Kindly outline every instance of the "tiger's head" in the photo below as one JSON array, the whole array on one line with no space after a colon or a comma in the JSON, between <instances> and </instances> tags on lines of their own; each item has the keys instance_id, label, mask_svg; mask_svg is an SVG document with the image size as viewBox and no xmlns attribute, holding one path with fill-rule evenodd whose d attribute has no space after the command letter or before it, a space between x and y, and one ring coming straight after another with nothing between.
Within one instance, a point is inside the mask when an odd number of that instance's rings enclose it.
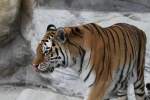
<instances>
[{"instance_id":1,"label":"tiger's head","mask_svg":"<svg viewBox=\"0 0 150 100\"><path fill-rule=\"evenodd\" d=\"M46 33L43 38L38 45L36 50L36 54L35 58L34 58L32 63L33 65L33 69L35 69L35 71L43 73L52 72L57 68L61 66L64 67L67 65L66 58L67 60L66 56L67 56L65 52L66 52L63 46L64 45L66 40L63 28L59 28L57 29L54 25L50 24L51 25L48 25Z\"/></svg>"}]
</instances>

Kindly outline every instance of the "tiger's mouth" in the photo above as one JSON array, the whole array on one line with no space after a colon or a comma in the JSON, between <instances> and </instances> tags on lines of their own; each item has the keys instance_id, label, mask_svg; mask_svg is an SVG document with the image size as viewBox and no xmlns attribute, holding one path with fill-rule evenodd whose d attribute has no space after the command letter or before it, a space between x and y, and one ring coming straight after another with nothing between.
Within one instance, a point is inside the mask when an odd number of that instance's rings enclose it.
<instances>
[{"instance_id":1,"label":"tiger's mouth","mask_svg":"<svg viewBox=\"0 0 150 100\"><path fill-rule=\"evenodd\" d=\"M35 65L34 63L33 65L33 70L37 72L46 73L51 72L52 73L54 71L55 67L54 66L50 67L46 67L39 64Z\"/></svg>"},{"instance_id":2,"label":"tiger's mouth","mask_svg":"<svg viewBox=\"0 0 150 100\"><path fill-rule=\"evenodd\" d=\"M37 72L44 73L49 73L50 71L50 73L54 72L55 69L61 67L62 66L63 68L64 64L65 63L59 64L49 63L51 64L33 64L33 70Z\"/></svg>"},{"instance_id":3,"label":"tiger's mouth","mask_svg":"<svg viewBox=\"0 0 150 100\"><path fill-rule=\"evenodd\" d=\"M46 73L50 72L50 73L54 72L55 68L56 67L49 67L45 69L40 69L41 74L42 73Z\"/></svg>"}]
</instances>

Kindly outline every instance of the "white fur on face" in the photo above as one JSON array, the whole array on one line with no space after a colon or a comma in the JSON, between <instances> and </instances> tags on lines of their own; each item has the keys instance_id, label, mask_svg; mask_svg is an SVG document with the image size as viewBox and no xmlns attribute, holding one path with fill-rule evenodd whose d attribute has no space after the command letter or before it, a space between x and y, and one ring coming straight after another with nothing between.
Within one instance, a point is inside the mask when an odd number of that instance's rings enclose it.
<instances>
[{"instance_id":1,"label":"white fur on face","mask_svg":"<svg viewBox=\"0 0 150 100\"><path fill-rule=\"evenodd\" d=\"M43 53L46 53L44 52L49 51L52 46L52 40L49 39L47 43L46 41L43 45Z\"/></svg>"},{"instance_id":2,"label":"white fur on face","mask_svg":"<svg viewBox=\"0 0 150 100\"><path fill-rule=\"evenodd\" d=\"M50 40L47 41L49 42L46 42L47 47L51 48L52 46L52 41Z\"/></svg>"}]
</instances>

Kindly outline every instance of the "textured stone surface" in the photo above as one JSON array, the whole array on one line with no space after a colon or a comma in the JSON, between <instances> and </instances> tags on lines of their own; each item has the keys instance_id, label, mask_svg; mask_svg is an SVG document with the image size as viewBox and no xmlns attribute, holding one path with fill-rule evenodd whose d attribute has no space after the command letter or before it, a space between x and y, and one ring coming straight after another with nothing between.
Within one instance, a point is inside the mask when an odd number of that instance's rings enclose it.
<instances>
[{"instance_id":1,"label":"textured stone surface","mask_svg":"<svg viewBox=\"0 0 150 100\"><path fill-rule=\"evenodd\" d=\"M29 23L30 24L32 20L32 13L33 3L32 5L33 0L0 0L0 78L6 76L8 77L9 76L13 74L21 67L25 66L30 63L29 62L29 60L31 64L31 57L32 55L30 49L30 44L27 40L25 36L26 36L27 32L25 31Z\"/></svg>"},{"instance_id":2,"label":"textured stone surface","mask_svg":"<svg viewBox=\"0 0 150 100\"><path fill-rule=\"evenodd\" d=\"M23 91L22 92L18 98L16 99L19 100L30 100L28 99L33 100L81 100L83 99L72 97L71 97L59 94L54 93L49 91L48 93L48 91L38 90L28 89L26 89Z\"/></svg>"},{"instance_id":3,"label":"textured stone surface","mask_svg":"<svg viewBox=\"0 0 150 100\"><path fill-rule=\"evenodd\" d=\"M150 0L128 0L131 1L142 4L148 7L150 7Z\"/></svg>"},{"instance_id":4,"label":"textured stone surface","mask_svg":"<svg viewBox=\"0 0 150 100\"><path fill-rule=\"evenodd\" d=\"M130 11L143 12L149 12L150 10L149 8L144 5L140 5L143 4L144 2L144 4L148 3L147 5L150 5L149 2L148 4L149 0L136 0L138 1L134 0L38 0L38 2L39 6L43 6L46 7L44 6L54 9L64 9L75 10L82 11L80 10L93 11L107 11L105 12L118 11L120 12L124 11L124 12L128 11L132 12Z\"/></svg>"},{"instance_id":5,"label":"textured stone surface","mask_svg":"<svg viewBox=\"0 0 150 100\"><path fill-rule=\"evenodd\" d=\"M11 25L12 27L12 23L13 25L17 17L18 12L17 14L20 4L20 0L0 0L0 45L5 43L12 39L14 36L15 38L15 33L9 31L11 31L12 30Z\"/></svg>"},{"instance_id":6,"label":"textured stone surface","mask_svg":"<svg viewBox=\"0 0 150 100\"><path fill-rule=\"evenodd\" d=\"M0 77L8 76L9 74L9 76L15 73L20 67L25 66L28 64L29 64L29 61L31 64L31 58L30 60L31 54L31 52L29 47L29 43L26 43L28 42L24 40L21 36L17 36L17 38L16 39L12 41L8 44L7 45L2 47L1 49L0 47Z\"/></svg>"}]
</instances>

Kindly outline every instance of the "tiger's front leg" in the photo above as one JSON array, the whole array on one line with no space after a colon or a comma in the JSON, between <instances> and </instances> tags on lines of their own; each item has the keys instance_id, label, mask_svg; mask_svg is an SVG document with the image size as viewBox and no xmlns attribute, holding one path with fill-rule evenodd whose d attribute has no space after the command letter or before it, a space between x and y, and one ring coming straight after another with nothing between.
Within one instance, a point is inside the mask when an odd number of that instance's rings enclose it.
<instances>
[{"instance_id":1,"label":"tiger's front leg","mask_svg":"<svg viewBox=\"0 0 150 100\"><path fill-rule=\"evenodd\" d=\"M91 87L88 87L87 91L85 92L84 99L82 100L88 100L89 95L91 90Z\"/></svg>"},{"instance_id":2,"label":"tiger's front leg","mask_svg":"<svg viewBox=\"0 0 150 100\"><path fill-rule=\"evenodd\" d=\"M106 99L107 95L107 91L109 86L111 82L109 82L101 81L101 83L93 84L93 86L89 88L87 92L86 93L84 100L109 100L109 98Z\"/></svg>"}]
</instances>

